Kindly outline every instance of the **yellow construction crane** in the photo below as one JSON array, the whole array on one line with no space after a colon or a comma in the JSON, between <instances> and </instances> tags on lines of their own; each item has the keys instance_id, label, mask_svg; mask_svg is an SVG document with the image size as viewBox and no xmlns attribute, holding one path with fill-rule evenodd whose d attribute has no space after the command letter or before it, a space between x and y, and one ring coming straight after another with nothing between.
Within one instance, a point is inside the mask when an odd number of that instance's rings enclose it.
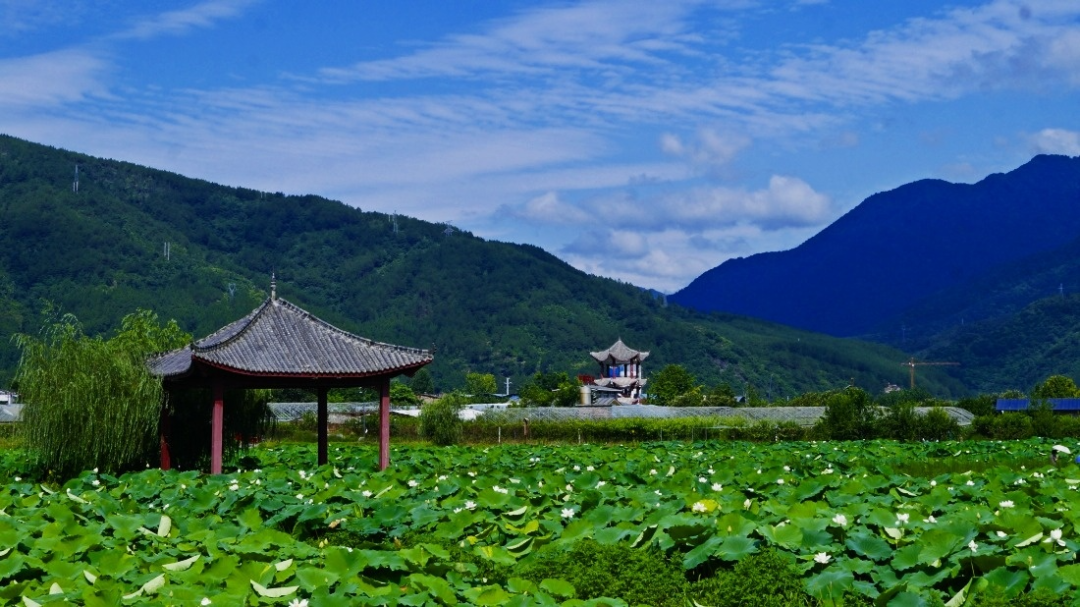
<instances>
[{"instance_id":1,"label":"yellow construction crane","mask_svg":"<svg viewBox=\"0 0 1080 607\"><path fill-rule=\"evenodd\" d=\"M908 366L910 371L910 386L913 390L915 386L915 366L957 366L961 364L958 362L940 362L916 361L913 356L909 361L899 363L903 366Z\"/></svg>"}]
</instances>

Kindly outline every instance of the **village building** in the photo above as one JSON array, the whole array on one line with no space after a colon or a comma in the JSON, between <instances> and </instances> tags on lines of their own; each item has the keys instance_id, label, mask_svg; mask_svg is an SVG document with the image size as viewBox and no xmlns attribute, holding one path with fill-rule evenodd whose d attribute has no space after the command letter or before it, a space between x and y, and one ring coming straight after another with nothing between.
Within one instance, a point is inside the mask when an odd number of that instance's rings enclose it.
<instances>
[{"instance_id":1,"label":"village building","mask_svg":"<svg viewBox=\"0 0 1080 607\"><path fill-rule=\"evenodd\" d=\"M616 402L620 404L636 404L640 402L646 381L641 363L649 356L649 351L638 351L626 346L620 338L608 349L589 353L600 365L599 377L583 376L581 379L586 386L597 388L596 392L614 394Z\"/></svg>"},{"instance_id":2,"label":"village building","mask_svg":"<svg viewBox=\"0 0 1080 607\"><path fill-rule=\"evenodd\" d=\"M1080 398L1048 398L1046 399L1036 399L1036 405L1043 404L1049 406L1054 414L1076 416L1080 415ZM995 410L999 413L1012 412L1026 412L1031 404L1031 399L1025 398L999 398L996 402Z\"/></svg>"},{"instance_id":3,"label":"village building","mask_svg":"<svg viewBox=\"0 0 1080 607\"><path fill-rule=\"evenodd\" d=\"M211 426L211 473L220 473L222 464L224 393L225 389L308 388L317 394L318 465L327 464L328 388L373 387L379 394L379 470L389 466L390 379L401 374L411 375L433 361L433 354L425 350L377 342L339 329L276 295L276 285L272 282L270 296L250 314L183 348L154 357L148 363L151 372L161 377L166 390L209 388L213 399ZM171 465L169 451L170 434L168 409L163 407L161 429L161 467L167 470Z\"/></svg>"}]
</instances>

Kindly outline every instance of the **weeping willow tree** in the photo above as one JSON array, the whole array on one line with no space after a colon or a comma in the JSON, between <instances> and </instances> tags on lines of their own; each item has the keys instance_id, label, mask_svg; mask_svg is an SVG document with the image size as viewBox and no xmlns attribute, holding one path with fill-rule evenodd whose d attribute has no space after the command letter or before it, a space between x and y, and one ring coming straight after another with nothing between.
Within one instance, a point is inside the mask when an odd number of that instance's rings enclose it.
<instances>
[{"instance_id":1,"label":"weeping willow tree","mask_svg":"<svg viewBox=\"0 0 1080 607\"><path fill-rule=\"evenodd\" d=\"M158 445L158 427L163 395L161 380L150 374L144 362L149 354L178 347L190 342L190 336L179 329L174 320L161 327L156 314L141 309L125 317L118 332L110 339L85 335L74 315L46 314L53 319L46 323L39 336L20 334L13 339L22 352L16 380L24 405L22 416L26 443L37 463L51 476L66 478L95 467L103 471L116 472L143 466L152 459Z\"/></svg>"}]
</instances>

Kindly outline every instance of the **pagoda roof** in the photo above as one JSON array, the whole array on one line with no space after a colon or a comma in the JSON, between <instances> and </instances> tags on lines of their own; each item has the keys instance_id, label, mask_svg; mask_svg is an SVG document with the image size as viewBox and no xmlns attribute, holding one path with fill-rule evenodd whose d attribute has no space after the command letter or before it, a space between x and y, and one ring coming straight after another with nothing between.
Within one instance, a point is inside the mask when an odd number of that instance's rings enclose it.
<instances>
[{"instance_id":1,"label":"pagoda roof","mask_svg":"<svg viewBox=\"0 0 1080 607\"><path fill-rule=\"evenodd\" d=\"M640 362L646 359L649 355L649 351L638 351L630 348L625 345L620 338L610 347L605 350L590 353L592 357L600 363L617 364L635 361Z\"/></svg>"},{"instance_id":2,"label":"pagoda roof","mask_svg":"<svg viewBox=\"0 0 1080 607\"><path fill-rule=\"evenodd\" d=\"M191 374L199 367L208 367L241 375L304 378L355 378L411 372L433 361L433 353L425 350L377 342L342 330L318 318L297 306L273 295L246 316L183 348L153 357L147 362L151 372L166 379L177 379Z\"/></svg>"}]
</instances>

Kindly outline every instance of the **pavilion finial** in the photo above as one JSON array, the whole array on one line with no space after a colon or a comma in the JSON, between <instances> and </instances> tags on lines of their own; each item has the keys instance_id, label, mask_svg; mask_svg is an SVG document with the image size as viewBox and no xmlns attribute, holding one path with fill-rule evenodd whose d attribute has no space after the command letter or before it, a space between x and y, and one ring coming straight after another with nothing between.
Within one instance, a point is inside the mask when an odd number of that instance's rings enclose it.
<instances>
[{"instance_id":1,"label":"pavilion finial","mask_svg":"<svg viewBox=\"0 0 1080 607\"><path fill-rule=\"evenodd\" d=\"M276 274L272 270L271 283L271 300L276 300Z\"/></svg>"}]
</instances>

